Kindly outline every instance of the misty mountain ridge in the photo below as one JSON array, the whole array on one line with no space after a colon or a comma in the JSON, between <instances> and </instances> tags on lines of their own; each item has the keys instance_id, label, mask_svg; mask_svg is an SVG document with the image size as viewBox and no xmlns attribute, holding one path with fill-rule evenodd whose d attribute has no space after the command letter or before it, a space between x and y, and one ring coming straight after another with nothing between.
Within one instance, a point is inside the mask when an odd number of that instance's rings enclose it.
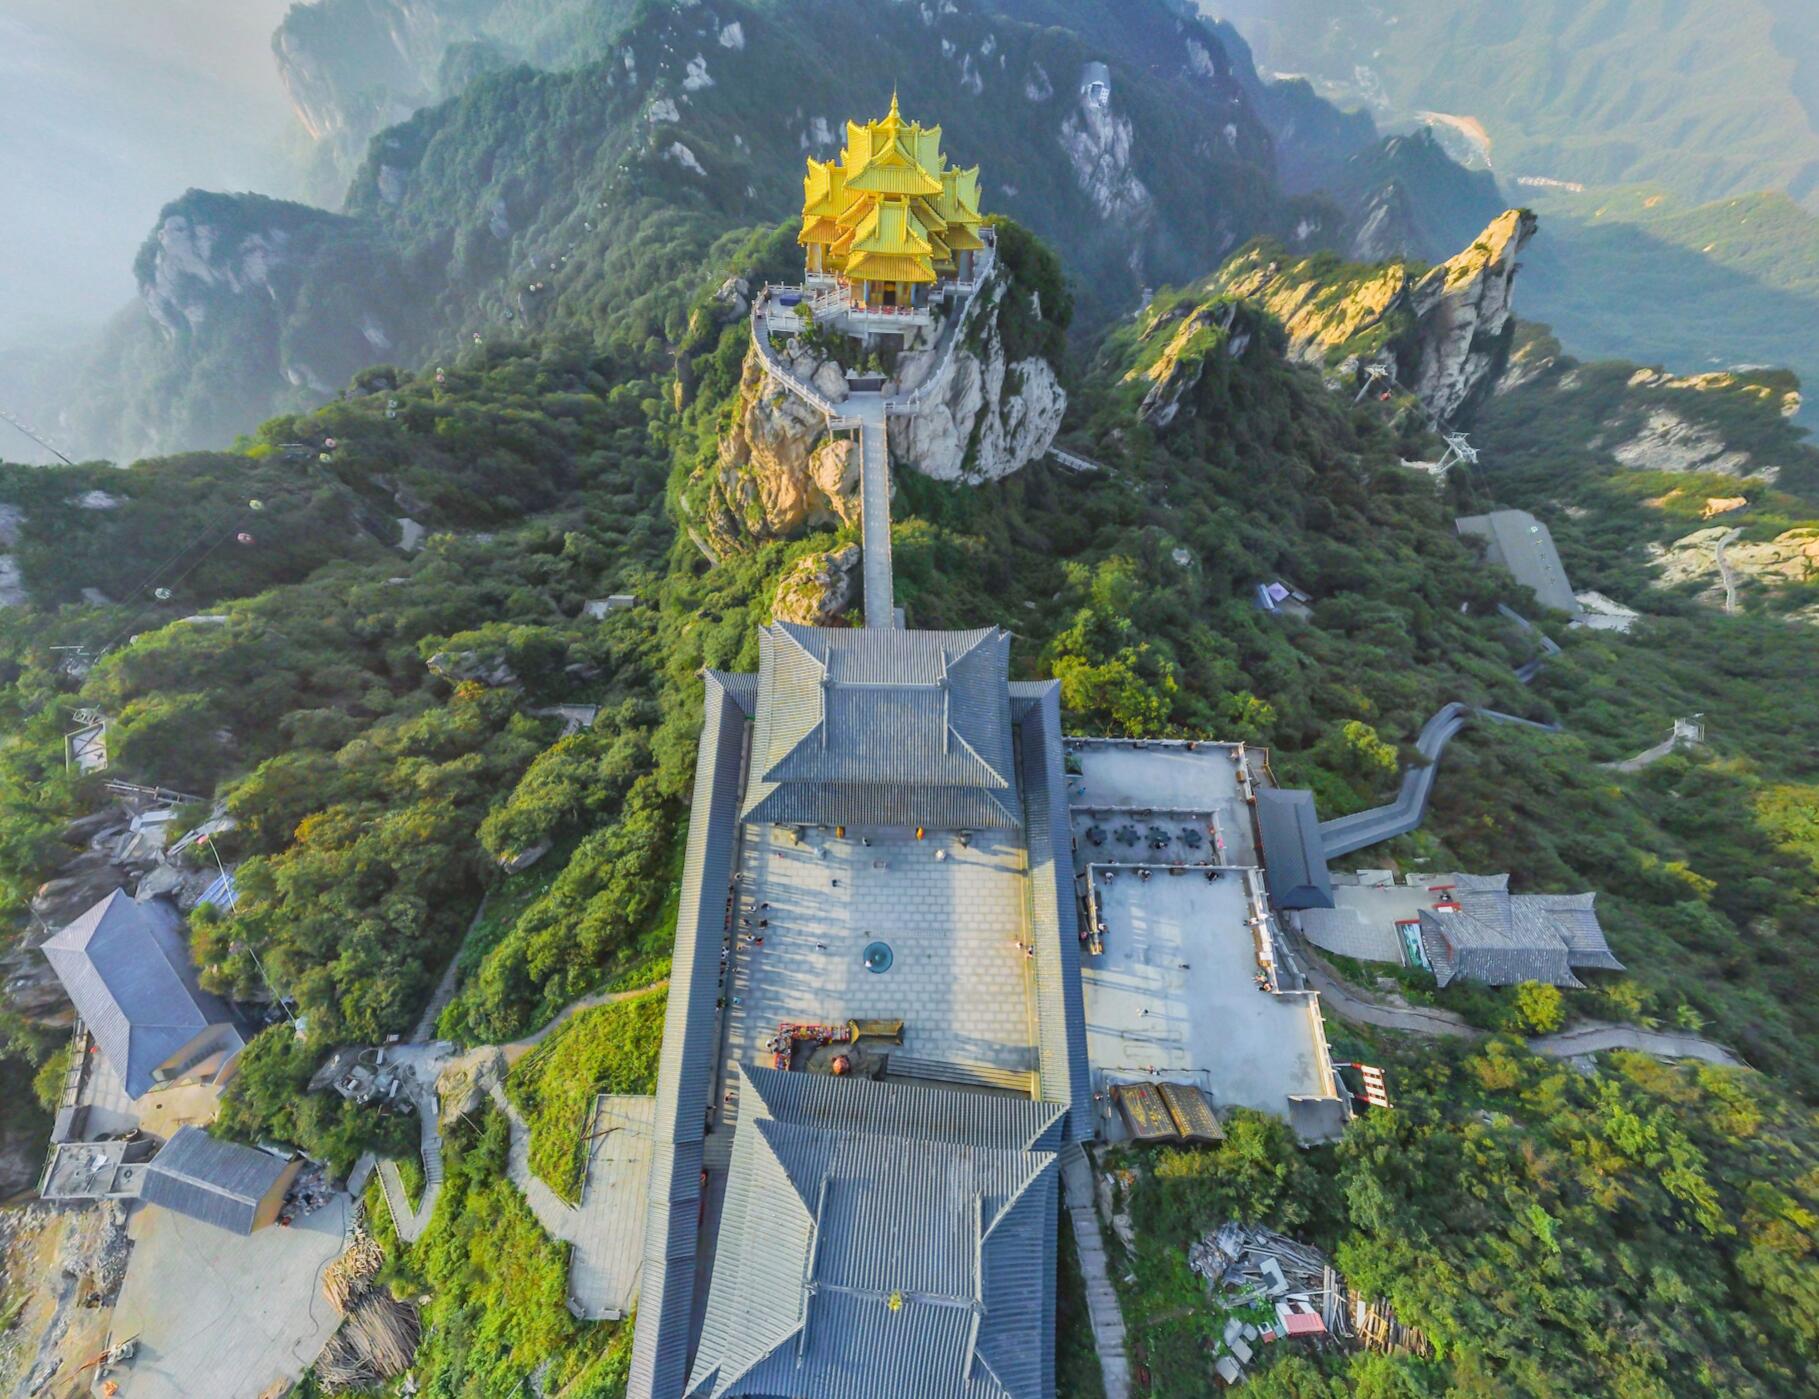
<instances>
[{"instance_id":1,"label":"misty mountain ridge","mask_svg":"<svg viewBox=\"0 0 1819 1399\"><path fill-rule=\"evenodd\" d=\"M722 231L789 215L804 156L836 150L846 116L884 106L887 79L856 67L803 65L803 53L887 50L911 114L942 121L950 151L988 171L987 202L1055 243L1080 288L1084 328L1127 310L1149 286L1191 280L1250 238L1267 234L1297 248L1445 257L1498 210L1494 188L1418 141L1377 138L1368 120L1340 116L1301 87L1278 90L1258 80L1245 50L1167 0L1139 0L1112 18L1085 0L856 7L831 3L645 7L622 29L623 5L578 3L526 19L523 6L449 0L331 0L292 12L274 40L292 97L331 154L372 119L410 104L430 71L462 90L374 136L337 214L253 196L189 193L167 206L135 265L142 303L117 317L104 348L79 368L58 365L21 396L67 451L117 458L225 442L258 418L322 401L370 362L418 363L485 339L563 327L652 349L677 328L640 323L636 307L651 287L690 274ZM506 58L525 49L569 65L553 70ZM1309 181L1329 172L1341 197L1315 193ZM1084 75L1097 63L1106 81L1089 92Z\"/></svg>"}]
</instances>

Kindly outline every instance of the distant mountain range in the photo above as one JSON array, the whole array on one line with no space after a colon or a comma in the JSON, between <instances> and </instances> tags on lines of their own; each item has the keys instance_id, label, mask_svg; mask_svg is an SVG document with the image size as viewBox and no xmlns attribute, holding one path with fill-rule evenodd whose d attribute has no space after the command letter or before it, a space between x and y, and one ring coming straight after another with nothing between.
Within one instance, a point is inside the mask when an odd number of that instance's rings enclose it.
<instances>
[{"instance_id":1,"label":"distant mountain range","mask_svg":"<svg viewBox=\"0 0 1819 1399\"><path fill-rule=\"evenodd\" d=\"M1524 307L1581 350L1692 370L1764 363L1787 364L1809 383L1819 381L1819 340L1809 332L1819 306L1819 10L1811 0L1534 0L1526 5L1456 0L1200 0L1203 11L1236 25L1255 51L1259 69L1282 82L1295 75L1321 96L1395 128L1425 127L1467 164L1492 171L1507 200L1532 204L1544 214L1542 234L1529 253Z\"/></svg>"},{"instance_id":2,"label":"distant mountain range","mask_svg":"<svg viewBox=\"0 0 1819 1399\"><path fill-rule=\"evenodd\" d=\"M1697 202L1766 189L1780 189L1819 213L1819 7L1806 0L1688 0L1670 5L1634 0L1374 0L1201 0L1204 11L1234 23L1252 45L1265 72L1305 76L1319 93L1348 108L1362 107L1393 120L1430 118L1451 129L1458 149L1473 152L1507 181L1550 180L1594 185L1654 184Z\"/></svg>"},{"instance_id":3,"label":"distant mountain range","mask_svg":"<svg viewBox=\"0 0 1819 1399\"><path fill-rule=\"evenodd\" d=\"M942 121L948 151L989 171L985 207L1011 215L1056 245L1078 286L1079 326L1089 329L1135 306L1146 288L1191 280L1254 236L1366 256L1445 257L1501 207L1492 182L1459 169L1432 140L1380 139L1370 117L1341 113L1301 85L1261 81L1241 40L1172 0L1131 0L1114 10L1090 0L946 0L941 6L801 0L631 6L622 0L329 0L293 9L273 39L282 78L330 176L360 155L338 212L253 196L189 192L168 205L137 260L140 303L119 315L97 352L0 368L0 389L74 454L116 458L224 443L262 418L320 403L375 361L410 365L521 332L564 327L635 356L659 356L681 331L643 313L651 289L694 273L717 236L790 216L804 156L836 151L846 117L882 110L895 82L908 114ZM889 54L889 62L842 63L835 54Z\"/></svg>"}]
</instances>

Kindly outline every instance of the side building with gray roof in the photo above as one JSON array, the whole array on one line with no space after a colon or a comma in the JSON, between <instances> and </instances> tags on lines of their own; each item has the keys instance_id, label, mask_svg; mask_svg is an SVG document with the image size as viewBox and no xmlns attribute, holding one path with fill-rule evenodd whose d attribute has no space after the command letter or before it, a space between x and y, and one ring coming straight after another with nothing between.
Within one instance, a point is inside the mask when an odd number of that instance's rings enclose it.
<instances>
[{"instance_id":1,"label":"side building with gray roof","mask_svg":"<svg viewBox=\"0 0 1819 1399\"><path fill-rule=\"evenodd\" d=\"M1581 611L1548 527L1529 512L1510 509L1457 518L1456 531L1485 539L1487 560L1505 569L1519 583L1531 589L1543 606L1575 616Z\"/></svg>"},{"instance_id":2,"label":"side building with gray roof","mask_svg":"<svg viewBox=\"0 0 1819 1399\"><path fill-rule=\"evenodd\" d=\"M1334 907L1331 880L1312 793L1308 790L1259 787L1256 792L1256 813L1267 887L1277 907L1285 910L1330 909Z\"/></svg>"},{"instance_id":3,"label":"side building with gray roof","mask_svg":"<svg viewBox=\"0 0 1819 1399\"><path fill-rule=\"evenodd\" d=\"M302 1166L301 1159L285 1161L267 1152L212 1137L202 1127L182 1126L146 1167L139 1198L242 1236L276 1222L290 1185Z\"/></svg>"},{"instance_id":4,"label":"side building with gray roof","mask_svg":"<svg viewBox=\"0 0 1819 1399\"><path fill-rule=\"evenodd\" d=\"M120 1077L130 1098L191 1076L218 1076L245 1044L239 1028L224 1001L200 988L177 911L162 900L135 901L122 890L115 890L45 942L41 949L101 1050Z\"/></svg>"},{"instance_id":5,"label":"side building with gray roof","mask_svg":"<svg viewBox=\"0 0 1819 1399\"><path fill-rule=\"evenodd\" d=\"M759 675L708 672L657 1093L652 1172L628 1393L635 1399L681 1399L686 1394L1052 1396L1057 1148L1094 1133L1057 685L1008 682L1009 635L993 629L958 632L818 629L778 623L762 630ZM793 861L808 858L843 827L847 849L867 836L863 873L882 882L913 857L918 889L964 860L934 861L936 832L958 858L1009 845L1022 887L1022 944L991 943L991 955L1011 957L1026 991L1002 1007L1002 1023L1032 1040L1028 1096L931 1083L911 1059L905 1081L856 1081L778 1070L729 1048L726 957L783 956L733 939L742 865L779 840ZM840 899L825 900L827 945L870 936L838 922ZM922 956L952 958L945 938L920 946ZM923 1035L942 1026L934 1007L921 1006ZM846 1012L830 995L820 1017L837 1023ZM964 901L951 914L971 928Z\"/></svg>"},{"instance_id":6,"label":"side building with gray roof","mask_svg":"<svg viewBox=\"0 0 1819 1399\"><path fill-rule=\"evenodd\" d=\"M1506 876L1452 875L1448 900L1418 913L1422 950L1440 987L1462 979L1504 986L1535 980L1563 987L1581 987L1576 970L1624 970L1612 952L1594 912L1595 894L1510 895Z\"/></svg>"}]
</instances>

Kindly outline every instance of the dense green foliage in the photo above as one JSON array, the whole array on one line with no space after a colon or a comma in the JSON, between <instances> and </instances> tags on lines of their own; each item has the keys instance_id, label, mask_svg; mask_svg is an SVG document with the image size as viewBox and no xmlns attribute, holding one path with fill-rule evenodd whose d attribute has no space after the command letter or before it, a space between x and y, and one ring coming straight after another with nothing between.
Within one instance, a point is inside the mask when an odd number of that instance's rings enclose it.
<instances>
[{"instance_id":1,"label":"dense green foliage","mask_svg":"<svg viewBox=\"0 0 1819 1399\"><path fill-rule=\"evenodd\" d=\"M382 1204L367 1213L392 1254L385 1277L398 1295L431 1297L422 1315L423 1337L413 1363L419 1394L440 1399L488 1399L521 1391L526 1376L543 1367L543 1392L571 1399L610 1399L624 1393L631 1333L629 1324L577 1323L567 1309L567 1246L550 1240L507 1175L510 1129L503 1114L488 1110L474 1124L463 1119L444 1137L445 1178L438 1206L425 1233L414 1246L403 1246L392 1233Z\"/></svg>"},{"instance_id":2,"label":"dense green foliage","mask_svg":"<svg viewBox=\"0 0 1819 1399\"><path fill-rule=\"evenodd\" d=\"M1674 1068L1620 1053L1590 1076L1497 1039L1477 1048L1370 1046L1377 1063L1389 1056L1394 1110L1369 1113L1334 1147L1304 1155L1278 1121L1235 1113L1223 1145L1128 1156L1123 1194L1138 1233L1126 1295L1134 1349L1158 1396L1210 1394L1205 1343L1224 1323L1185 1264L1185 1245L1230 1217L1269 1225L1324 1247L1355 1290L1386 1301L1434 1345L1435 1359L1325 1354L1276 1362L1250 1389L1268 1396L1550 1394L1781 1396L1812 1393L1818 1265L1819 1143L1810 1114L1781 1104L1750 1074L1708 1067Z\"/></svg>"}]
</instances>

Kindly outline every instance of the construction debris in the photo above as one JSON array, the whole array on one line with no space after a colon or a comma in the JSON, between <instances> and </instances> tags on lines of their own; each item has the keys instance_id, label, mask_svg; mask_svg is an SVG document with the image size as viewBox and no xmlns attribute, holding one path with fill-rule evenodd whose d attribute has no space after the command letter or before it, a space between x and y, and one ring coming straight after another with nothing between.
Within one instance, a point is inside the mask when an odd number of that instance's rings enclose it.
<instances>
[{"instance_id":1,"label":"construction debris","mask_svg":"<svg viewBox=\"0 0 1819 1399\"><path fill-rule=\"evenodd\" d=\"M1423 1334L1398 1322L1387 1302L1354 1294L1320 1251L1264 1228L1229 1221L1188 1247L1189 1269L1206 1280L1211 1301L1228 1315L1224 1331L1213 1347L1214 1370L1228 1387L1241 1382L1255 1343L1297 1338L1315 1343L1431 1356L1432 1350Z\"/></svg>"},{"instance_id":2,"label":"construction debris","mask_svg":"<svg viewBox=\"0 0 1819 1399\"><path fill-rule=\"evenodd\" d=\"M316 1362L315 1375L328 1392L363 1390L403 1373L413 1360L420 1334L420 1322L415 1306L396 1300L384 1289L370 1291L358 1300Z\"/></svg>"}]
</instances>

